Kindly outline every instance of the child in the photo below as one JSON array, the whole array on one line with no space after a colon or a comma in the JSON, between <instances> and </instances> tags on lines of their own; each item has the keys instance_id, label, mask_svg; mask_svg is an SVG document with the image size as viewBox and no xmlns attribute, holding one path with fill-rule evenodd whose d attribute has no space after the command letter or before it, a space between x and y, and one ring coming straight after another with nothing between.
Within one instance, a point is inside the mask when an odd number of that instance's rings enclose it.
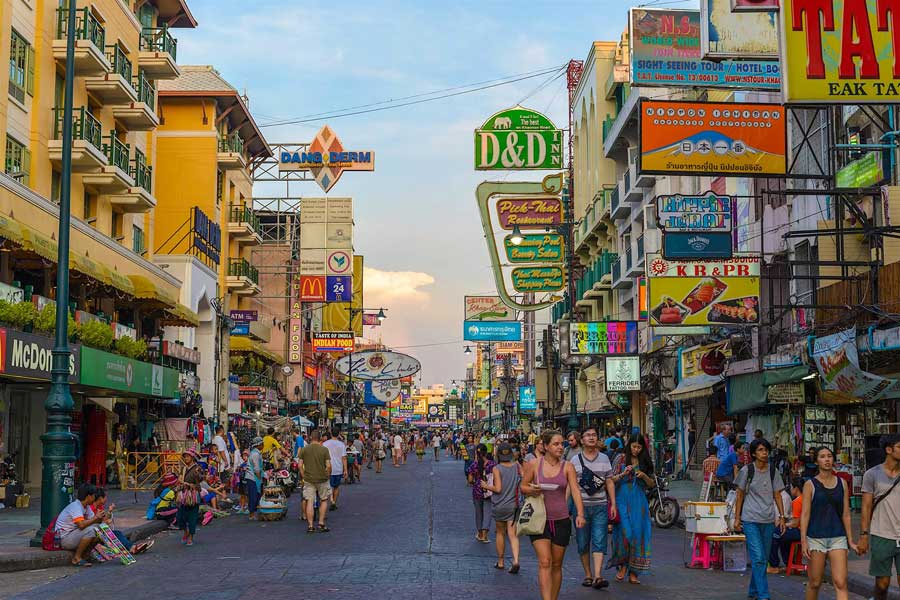
<instances>
[{"instance_id":1,"label":"child","mask_svg":"<svg viewBox=\"0 0 900 600\"><path fill-rule=\"evenodd\" d=\"M236 508L237 514L249 514L248 505L247 485L244 478L248 467L249 450L244 449L241 454L241 461L234 470L232 478L232 489L237 489L239 496L239 504Z\"/></svg>"}]
</instances>

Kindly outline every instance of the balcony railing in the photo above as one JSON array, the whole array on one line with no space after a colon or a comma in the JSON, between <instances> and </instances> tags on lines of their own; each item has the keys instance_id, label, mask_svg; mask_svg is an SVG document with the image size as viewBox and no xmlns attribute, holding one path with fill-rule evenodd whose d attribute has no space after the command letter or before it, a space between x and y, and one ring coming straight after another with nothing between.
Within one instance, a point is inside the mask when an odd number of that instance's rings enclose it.
<instances>
[{"instance_id":1,"label":"balcony railing","mask_svg":"<svg viewBox=\"0 0 900 600\"><path fill-rule=\"evenodd\" d=\"M151 82L146 76L143 70L140 70L135 79L135 87L138 93L138 101L147 104L150 108L155 110L155 88Z\"/></svg>"},{"instance_id":2,"label":"balcony railing","mask_svg":"<svg viewBox=\"0 0 900 600\"><path fill-rule=\"evenodd\" d=\"M170 54L174 61L177 57L177 41L169 32L168 27L164 26L160 28L143 28L141 33L140 46L141 50L156 52L164 52Z\"/></svg>"},{"instance_id":3,"label":"balcony railing","mask_svg":"<svg viewBox=\"0 0 900 600\"><path fill-rule=\"evenodd\" d=\"M624 267L626 272L629 270L632 264L632 249L630 244L626 251L625 256Z\"/></svg>"},{"instance_id":4,"label":"balcony railing","mask_svg":"<svg viewBox=\"0 0 900 600\"><path fill-rule=\"evenodd\" d=\"M260 222L259 217L250 208L245 205L238 205L232 204L230 207L230 222L237 223L249 223L254 231L258 231Z\"/></svg>"},{"instance_id":5,"label":"balcony railing","mask_svg":"<svg viewBox=\"0 0 900 600\"><path fill-rule=\"evenodd\" d=\"M109 46L107 53L107 57L112 67L112 73L120 75L131 85L133 74L133 66L127 55L117 43L116 45Z\"/></svg>"},{"instance_id":6,"label":"balcony railing","mask_svg":"<svg viewBox=\"0 0 900 600\"><path fill-rule=\"evenodd\" d=\"M644 234L640 235L637 240L637 261L639 262L644 259Z\"/></svg>"},{"instance_id":7,"label":"balcony railing","mask_svg":"<svg viewBox=\"0 0 900 600\"><path fill-rule=\"evenodd\" d=\"M103 152L106 155L110 165L117 167L126 173L130 172L130 146L117 138L115 130L112 130L108 137L108 142L103 144Z\"/></svg>"},{"instance_id":8,"label":"balcony railing","mask_svg":"<svg viewBox=\"0 0 900 600\"><path fill-rule=\"evenodd\" d=\"M617 281L621 279L622 269L622 260L620 256L612 264L612 280Z\"/></svg>"},{"instance_id":9,"label":"balcony railing","mask_svg":"<svg viewBox=\"0 0 900 600\"><path fill-rule=\"evenodd\" d=\"M624 189L627 196L628 192L631 188L631 184L630 169L626 169L624 173Z\"/></svg>"},{"instance_id":10,"label":"balcony railing","mask_svg":"<svg viewBox=\"0 0 900 600\"><path fill-rule=\"evenodd\" d=\"M243 258L229 259L228 270L228 275L236 277L245 277L251 280L253 283L258 285L258 270Z\"/></svg>"},{"instance_id":11,"label":"balcony railing","mask_svg":"<svg viewBox=\"0 0 900 600\"><path fill-rule=\"evenodd\" d=\"M611 210L611 214L615 214L617 210L618 206L620 202L619 193L619 188L617 185L612 191L610 195L611 203L610 202Z\"/></svg>"},{"instance_id":12,"label":"balcony railing","mask_svg":"<svg viewBox=\"0 0 900 600\"><path fill-rule=\"evenodd\" d=\"M103 149L102 138L101 123L84 106L73 111L73 140L83 140L90 143L99 150ZM63 107L57 107L53 109L54 115L54 139L61 139L63 127Z\"/></svg>"},{"instance_id":13,"label":"balcony railing","mask_svg":"<svg viewBox=\"0 0 900 600\"><path fill-rule=\"evenodd\" d=\"M131 175L134 179L137 186L142 188L152 194L152 167L146 164L146 157L141 151L136 149L134 159L132 160Z\"/></svg>"},{"instance_id":14,"label":"balcony railing","mask_svg":"<svg viewBox=\"0 0 900 600\"><path fill-rule=\"evenodd\" d=\"M243 147L244 143L236 131L231 134L218 140L218 152L243 154Z\"/></svg>"},{"instance_id":15,"label":"balcony railing","mask_svg":"<svg viewBox=\"0 0 900 600\"><path fill-rule=\"evenodd\" d=\"M100 22L91 12L89 7L84 7L77 10L76 17L76 39L81 40L88 40L95 46L102 51L106 48L105 41L105 28ZM68 13L68 8L57 8L57 39L65 39L67 35Z\"/></svg>"},{"instance_id":16,"label":"balcony railing","mask_svg":"<svg viewBox=\"0 0 900 600\"><path fill-rule=\"evenodd\" d=\"M610 114L602 123L602 138L604 142L608 134L612 127L615 122L615 118Z\"/></svg>"}]
</instances>

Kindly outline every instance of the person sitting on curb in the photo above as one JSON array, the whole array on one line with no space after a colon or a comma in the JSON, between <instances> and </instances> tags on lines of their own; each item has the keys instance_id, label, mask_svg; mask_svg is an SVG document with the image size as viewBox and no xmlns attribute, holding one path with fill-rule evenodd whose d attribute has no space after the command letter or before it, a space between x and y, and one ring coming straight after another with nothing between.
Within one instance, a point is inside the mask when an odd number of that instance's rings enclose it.
<instances>
[{"instance_id":1,"label":"person sitting on curb","mask_svg":"<svg viewBox=\"0 0 900 600\"><path fill-rule=\"evenodd\" d=\"M97 487L91 484L82 484L78 489L75 500L65 507L56 518L54 531L59 538L59 544L62 549L75 551L70 564L77 567L86 567L93 566L85 558L99 541L97 532L99 524L108 516L104 510L95 513L88 507L95 502L98 492Z\"/></svg>"}]
</instances>

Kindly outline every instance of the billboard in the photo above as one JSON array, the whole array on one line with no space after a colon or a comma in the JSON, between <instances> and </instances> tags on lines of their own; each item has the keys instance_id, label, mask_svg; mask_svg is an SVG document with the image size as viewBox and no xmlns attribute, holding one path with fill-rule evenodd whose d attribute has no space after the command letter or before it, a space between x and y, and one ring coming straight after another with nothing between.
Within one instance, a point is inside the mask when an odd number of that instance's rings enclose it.
<instances>
[{"instance_id":1,"label":"billboard","mask_svg":"<svg viewBox=\"0 0 900 600\"><path fill-rule=\"evenodd\" d=\"M870 404L889 394L894 397L900 389L900 381L886 378L864 371L860 366L856 338L856 327L838 333L812 339L810 357L814 362L820 375L822 389L832 393L836 393L853 400L860 399Z\"/></svg>"},{"instance_id":2,"label":"billboard","mask_svg":"<svg viewBox=\"0 0 900 600\"><path fill-rule=\"evenodd\" d=\"M638 329L636 321L606 321L604 322L571 322L568 326L569 353L575 355L636 354L638 350Z\"/></svg>"},{"instance_id":3,"label":"billboard","mask_svg":"<svg viewBox=\"0 0 900 600\"><path fill-rule=\"evenodd\" d=\"M664 174L730 175L748 177L785 174L787 166L785 110L783 106L763 103L724 103L677 101L661 101L642 99L641 104L640 129L641 150L638 167L640 172Z\"/></svg>"},{"instance_id":4,"label":"billboard","mask_svg":"<svg viewBox=\"0 0 900 600\"><path fill-rule=\"evenodd\" d=\"M716 194L710 191L700 195L661 195L656 197L657 219L658 227L666 233L675 232L732 232L733 197Z\"/></svg>"},{"instance_id":5,"label":"billboard","mask_svg":"<svg viewBox=\"0 0 900 600\"><path fill-rule=\"evenodd\" d=\"M363 326L363 319L364 257L356 254L353 258L354 264L354 275L343 278L342 283L344 289L342 297L349 298L352 285L352 302L330 302L324 305L321 310L312 311L313 316L320 315L322 319L322 330L336 331L351 330L358 336L362 336ZM353 312L352 327L350 321L350 306L354 308Z\"/></svg>"},{"instance_id":6,"label":"billboard","mask_svg":"<svg viewBox=\"0 0 900 600\"><path fill-rule=\"evenodd\" d=\"M475 131L475 170L529 170L533 169L558 170L563 168L562 153L563 139L562 132L544 114L518 106L497 113L488 118L481 127Z\"/></svg>"},{"instance_id":7,"label":"billboard","mask_svg":"<svg viewBox=\"0 0 900 600\"><path fill-rule=\"evenodd\" d=\"M355 379L374 381L394 380L413 375L421 370L421 364L417 359L405 354L385 351L370 350L343 357L335 363L335 370L344 375L351 375Z\"/></svg>"},{"instance_id":8,"label":"billboard","mask_svg":"<svg viewBox=\"0 0 900 600\"><path fill-rule=\"evenodd\" d=\"M641 374L640 356L605 356L605 388L607 392L618 392L641 391L640 373Z\"/></svg>"},{"instance_id":9,"label":"billboard","mask_svg":"<svg viewBox=\"0 0 900 600\"><path fill-rule=\"evenodd\" d=\"M781 84L780 67L778 61L728 60L719 62L701 59L701 16L699 10L633 8L630 12L630 26L632 86L649 86L706 87L736 89L749 89L779 91Z\"/></svg>"},{"instance_id":10,"label":"billboard","mask_svg":"<svg viewBox=\"0 0 900 600\"><path fill-rule=\"evenodd\" d=\"M375 152L368 150L346 150L334 131L327 125L323 125L311 143L304 150L292 151L283 148L278 154L279 172L302 171L309 171L323 191L328 192L337 182L344 171L374 171Z\"/></svg>"},{"instance_id":11,"label":"billboard","mask_svg":"<svg viewBox=\"0 0 900 600\"><path fill-rule=\"evenodd\" d=\"M314 332L312 335L312 346L314 352L352 352L354 348L354 333L350 331L336 332L329 332Z\"/></svg>"},{"instance_id":12,"label":"billboard","mask_svg":"<svg viewBox=\"0 0 900 600\"><path fill-rule=\"evenodd\" d=\"M777 13L770 12L742 13L733 13L731 5L734 0L701 0L701 51L703 58L718 60L725 59L757 59L777 61L779 46L777 30Z\"/></svg>"},{"instance_id":13,"label":"billboard","mask_svg":"<svg viewBox=\"0 0 900 600\"><path fill-rule=\"evenodd\" d=\"M464 321L507 321L515 319L514 310L504 304L499 296L464 296Z\"/></svg>"},{"instance_id":14,"label":"billboard","mask_svg":"<svg viewBox=\"0 0 900 600\"><path fill-rule=\"evenodd\" d=\"M844 103L851 104L896 102L900 91L897 80L900 76L900 67L894 42L900 27L897 21L900 16L892 3L882 0L865 2L857 0L783 0L781 9L782 65L784 76L784 99L786 103Z\"/></svg>"},{"instance_id":15,"label":"billboard","mask_svg":"<svg viewBox=\"0 0 900 600\"><path fill-rule=\"evenodd\" d=\"M522 412L535 412L537 408L536 393L536 387L532 385L533 386L519 386L519 410Z\"/></svg>"},{"instance_id":16,"label":"billboard","mask_svg":"<svg viewBox=\"0 0 900 600\"><path fill-rule=\"evenodd\" d=\"M503 341L521 341L522 337L522 323L518 321L494 322L464 321L464 340L476 342Z\"/></svg>"},{"instance_id":17,"label":"billboard","mask_svg":"<svg viewBox=\"0 0 900 600\"><path fill-rule=\"evenodd\" d=\"M299 285L299 299L303 302L325 302L326 276L306 275L299 275L299 279L296 285Z\"/></svg>"}]
</instances>

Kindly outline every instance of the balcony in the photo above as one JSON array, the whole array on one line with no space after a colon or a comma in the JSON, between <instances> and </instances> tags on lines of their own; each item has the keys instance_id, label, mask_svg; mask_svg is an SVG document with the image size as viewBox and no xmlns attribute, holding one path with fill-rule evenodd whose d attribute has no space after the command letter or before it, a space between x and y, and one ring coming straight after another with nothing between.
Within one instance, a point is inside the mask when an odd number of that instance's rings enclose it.
<instances>
[{"instance_id":1,"label":"balcony","mask_svg":"<svg viewBox=\"0 0 900 600\"><path fill-rule=\"evenodd\" d=\"M160 28L143 28L140 39L139 65L151 79L175 79L181 74L176 62L177 40L170 35L168 27L164 26Z\"/></svg>"},{"instance_id":2,"label":"balcony","mask_svg":"<svg viewBox=\"0 0 900 600\"><path fill-rule=\"evenodd\" d=\"M156 90L142 68L135 80L136 97L130 102L113 106L112 110L115 118L131 131L148 131L156 128L159 124L159 119L154 110Z\"/></svg>"},{"instance_id":3,"label":"balcony","mask_svg":"<svg viewBox=\"0 0 900 600\"><path fill-rule=\"evenodd\" d=\"M244 169L247 164L243 154L244 144L237 132L233 132L227 136L218 140L217 157L218 164L221 168L228 169Z\"/></svg>"},{"instance_id":4,"label":"balcony","mask_svg":"<svg viewBox=\"0 0 900 600\"><path fill-rule=\"evenodd\" d=\"M653 187L656 181L656 176L640 172L637 163L639 150L636 150L633 154L630 164L630 169L633 174L633 179L637 188L648 188Z\"/></svg>"},{"instance_id":5,"label":"balcony","mask_svg":"<svg viewBox=\"0 0 900 600\"><path fill-rule=\"evenodd\" d=\"M119 193L108 196L110 203L125 213L146 213L153 209L157 203L152 193L152 167L146 164L146 156L139 150L135 149L135 155L127 167L133 182L127 189Z\"/></svg>"},{"instance_id":6,"label":"balcony","mask_svg":"<svg viewBox=\"0 0 900 600\"><path fill-rule=\"evenodd\" d=\"M644 271L643 255L639 256L634 251L634 247L629 246L626 251L626 268L624 274L626 278L633 278L644 274L645 270Z\"/></svg>"},{"instance_id":7,"label":"balcony","mask_svg":"<svg viewBox=\"0 0 900 600\"><path fill-rule=\"evenodd\" d=\"M621 289L630 288L633 284L633 280L626 276L630 266L631 252L630 247L624 255L619 255L618 260L612 266L612 289Z\"/></svg>"},{"instance_id":8,"label":"balcony","mask_svg":"<svg viewBox=\"0 0 900 600\"><path fill-rule=\"evenodd\" d=\"M93 172L108 165L108 159L103 150L101 124L84 106L73 111L73 127L72 168L74 173L80 173ZM57 165L61 165L62 155L63 108L54 108L54 128L53 139L48 141L48 151L50 160Z\"/></svg>"},{"instance_id":9,"label":"balcony","mask_svg":"<svg viewBox=\"0 0 900 600\"><path fill-rule=\"evenodd\" d=\"M630 206L620 201L620 195L619 191L621 186L618 186L612 190L611 197L611 217L613 220L624 219L630 214Z\"/></svg>"},{"instance_id":10,"label":"balcony","mask_svg":"<svg viewBox=\"0 0 900 600\"><path fill-rule=\"evenodd\" d=\"M89 6L77 9L76 20L74 63L75 75L80 76L96 76L101 77L110 73L111 65L104 52L105 47L105 28L91 12ZM66 46L68 18L68 10L64 8L57 8L57 20L56 37L52 43L52 50L54 59L64 65L66 61Z\"/></svg>"},{"instance_id":11,"label":"balcony","mask_svg":"<svg viewBox=\"0 0 900 600\"><path fill-rule=\"evenodd\" d=\"M137 99L137 92L132 85L132 63L120 46L114 45L107 51L107 57L111 65L111 72L99 77L90 77L85 79L85 86L88 92L102 100L104 104L111 105L129 104Z\"/></svg>"},{"instance_id":12,"label":"balcony","mask_svg":"<svg viewBox=\"0 0 900 600\"><path fill-rule=\"evenodd\" d=\"M259 276L256 268L249 264L249 262L242 258L233 258L228 260L226 282L228 290L240 295L256 295L260 290L258 283Z\"/></svg>"},{"instance_id":13,"label":"balcony","mask_svg":"<svg viewBox=\"0 0 900 600\"><path fill-rule=\"evenodd\" d=\"M630 163L623 175L623 196L626 202L642 202L643 198L643 190L635 186L635 167L634 163Z\"/></svg>"},{"instance_id":14,"label":"balcony","mask_svg":"<svg viewBox=\"0 0 900 600\"><path fill-rule=\"evenodd\" d=\"M105 194L123 192L134 185L134 181L130 174L129 164L130 158L130 146L119 140L114 129L108 136L108 141L103 144L103 151L108 161L107 165L95 172L83 174L83 181L86 185L91 186L99 192Z\"/></svg>"},{"instance_id":15,"label":"balcony","mask_svg":"<svg viewBox=\"0 0 900 600\"><path fill-rule=\"evenodd\" d=\"M247 244L258 245L262 242L259 232L260 226L259 218L247 205L232 204L229 208L228 229L229 235L240 244Z\"/></svg>"}]
</instances>

